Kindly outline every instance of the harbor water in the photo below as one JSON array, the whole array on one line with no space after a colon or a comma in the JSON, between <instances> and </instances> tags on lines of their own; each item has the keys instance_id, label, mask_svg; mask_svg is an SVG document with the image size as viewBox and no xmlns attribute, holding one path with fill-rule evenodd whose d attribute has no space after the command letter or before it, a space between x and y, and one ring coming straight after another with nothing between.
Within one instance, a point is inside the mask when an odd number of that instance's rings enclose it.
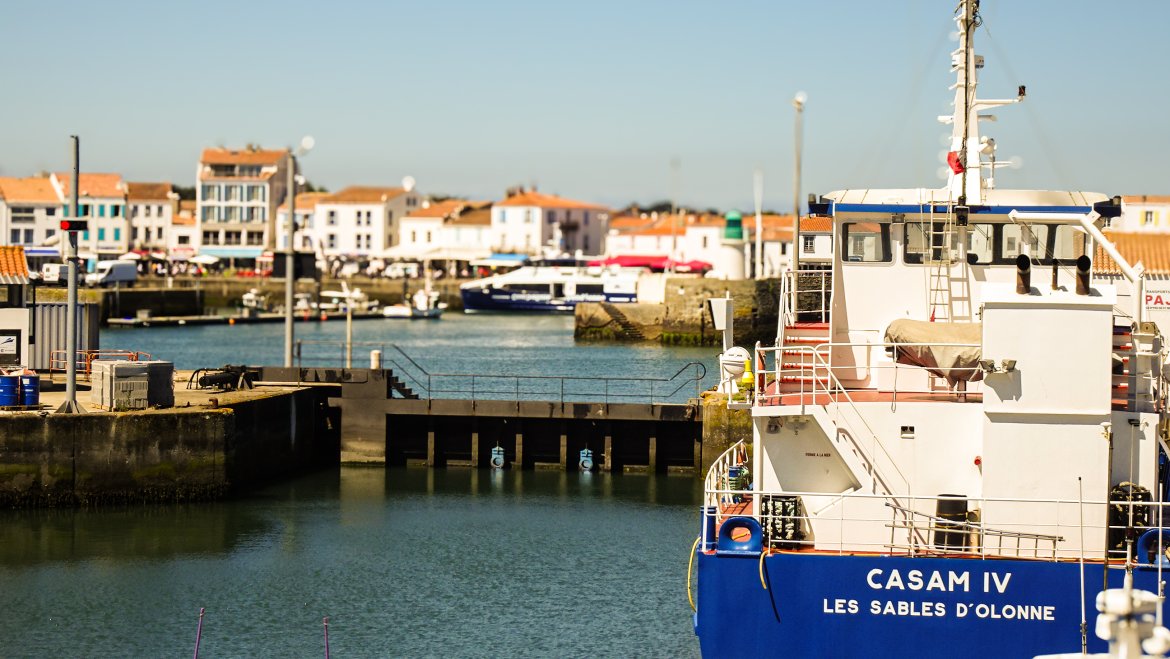
<instances>
[{"instance_id":1,"label":"harbor water","mask_svg":"<svg viewBox=\"0 0 1170 659\"><path fill-rule=\"evenodd\" d=\"M696 526L701 483L692 477L544 472L396 469L343 467L339 473L319 474L266 489L245 498L221 503L71 511L0 512L0 657L191 656L200 607L206 608L200 657L323 657L323 616L329 616L330 649L336 657L501 656L698 656L685 589L686 560Z\"/></svg>"},{"instance_id":2,"label":"harbor water","mask_svg":"<svg viewBox=\"0 0 1170 659\"><path fill-rule=\"evenodd\" d=\"M324 656L323 617L329 616L329 647L335 657L432 656L698 656L685 585L686 561L697 523L702 481L692 476L342 467L216 503L82 510L3 511L0 520L0 657L113 656L184 656L193 652L199 608L205 608L200 657ZM470 316L451 314L438 321L367 320L354 323L355 340L398 345L423 367L436 372L668 377L689 361L709 361L711 350L573 343L571 316ZM282 359L283 326L278 324L105 330L101 346L145 351L185 369L232 364L276 364ZM344 340L344 322L297 323L298 338L338 343ZM369 358L355 355L355 367Z\"/></svg>"}]
</instances>

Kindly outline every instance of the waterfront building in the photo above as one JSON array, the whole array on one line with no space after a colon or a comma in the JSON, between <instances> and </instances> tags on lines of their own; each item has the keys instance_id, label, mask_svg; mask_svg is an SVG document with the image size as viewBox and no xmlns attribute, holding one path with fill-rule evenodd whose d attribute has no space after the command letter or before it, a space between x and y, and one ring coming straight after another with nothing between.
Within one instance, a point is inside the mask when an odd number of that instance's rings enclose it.
<instances>
[{"instance_id":1,"label":"waterfront building","mask_svg":"<svg viewBox=\"0 0 1170 659\"><path fill-rule=\"evenodd\" d=\"M62 200L47 177L12 178L0 177L0 237L6 244L27 246L43 244L57 233L63 205Z\"/></svg>"},{"instance_id":2,"label":"waterfront building","mask_svg":"<svg viewBox=\"0 0 1170 659\"><path fill-rule=\"evenodd\" d=\"M490 256L490 202L449 199L436 202L423 201L419 207L403 217L400 223L398 244L383 254L389 258L418 260L447 261L449 270L454 262L466 262Z\"/></svg>"},{"instance_id":3,"label":"waterfront building","mask_svg":"<svg viewBox=\"0 0 1170 659\"><path fill-rule=\"evenodd\" d=\"M568 199L531 190L510 190L505 200L495 203L492 210L492 227L495 251L524 253L535 255L542 252L599 254L605 251L604 240L608 230L609 209L600 205Z\"/></svg>"},{"instance_id":4,"label":"waterfront building","mask_svg":"<svg viewBox=\"0 0 1170 659\"><path fill-rule=\"evenodd\" d=\"M168 246L167 234L173 222L178 199L171 183L128 182L127 187L127 204L129 211L130 249L152 251L165 251Z\"/></svg>"},{"instance_id":5,"label":"waterfront building","mask_svg":"<svg viewBox=\"0 0 1170 659\"><path fill-rule=\"evenodd\" d=\"M317 203L322 199L330 195L326 192L301 192L296 195L295 214L294 243L296 250L309 250L316 251L318 246L315 233L314 220ZM277 238L276 243L279 249L287 249L289 243L287 233L288 206L287 201L280 205L277 211L276 234Z\"/></svg>"},{"instance_id":6,"label":"waterfront building","mask_svg":"<svg viewBox=\"0 0 1170 659\"><path fill-rule=\"evenodd\" d=\"M765 278L777 278L783 272L789 268L793 237L793 215L761 214L762 233L761 244L762 259L760 277ZM748 273L754 278L755 274L756 225L754 213L743 216L743 226L745 237L745 255Z\"/></svg>"},{"instance_id":7,"label":"waterfront building","mask_svg":"<svg viewBox=\"0 0 1170 659\"><path fill-rule=\"evenodd\" d=\"M832 263L833 247L833 230L831 218L825 217L803 217L800 222L801 241L799 258L801 269L830 268Z\"/></svg>"},{"instance_id":8,"label":"waterfront building","mask_svg":"<svg viewBox=\"0 0 1170 659\"><path fill-rule=\"evenodd\" d=\"M380 255L397 244L400 219L420 205L420 197L416 190L401 187L349 186L335 193L329 194L317 200L310 233L315 244L320 245L319 253L329 256L371 257Z\"/></svg>"},{"instance_id":9,"label":"waterfront building","mask_svg":"<svg viewBox=\"0 0 1170 659\"><path fill-rule=\"evenodd\" d=\"M196 200L179 200L176 204L177 210L172 219L170 229L166 233L166 243L168 256L174 260L186 260L197 254L200 244L200 233L196 215Z\"/></svg>"},{"instance_id":10,"label":"waterfront building","mask_svg":"<svg viewBox=\"0 0 1170 659\"><path fill-rule=\"evenodd\" d=\"M1111 223L1111 228L1118 231L1133 231L1170 233L1170 195L1128 195L1122 197L1122 215Z\"/></svg>"},{"instance_id":11,"label":"waterfront building","mask_svg":"<svg viewBox=\"0 0 1170 659\"><path fill-rule=\"evenodd\" d=\"M130 233L126 210L127 186L119 173L81 173L79 179L79 195L80 217L89 217L89 230L80 233L78 254L100 260L117 258L129 250ZM51 174L49 180L64 208L62 214L66 217L70 216L72 172L60 172Z\"/></svg>"},{"instance_id":12,"label":"waterfront building","mask_svg":"<svg viewBox=\"0 0 1170 659\"><path fill-rule=\"evenodd\" d=\"M243 149L204 148L197 170L196 215L200 231L201 253L231 259L257 259L266 247L271 249L275 242L275 221L277 205L284 200L290 156L288 149L264 150L255 145L249 145Z\"/></svg>"}]
</instances>

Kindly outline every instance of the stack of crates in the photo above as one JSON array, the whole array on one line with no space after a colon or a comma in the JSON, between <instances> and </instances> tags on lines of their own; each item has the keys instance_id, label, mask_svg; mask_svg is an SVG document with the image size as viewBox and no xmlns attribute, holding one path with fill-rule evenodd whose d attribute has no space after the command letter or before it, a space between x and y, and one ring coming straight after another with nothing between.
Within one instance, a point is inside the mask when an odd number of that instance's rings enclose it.
<instances>
[{"instance_id":1,"label":"stack of crates","mask_svg":"<svg viewBox=\"0 0 1170 659\"><path fill-rule=\"evenodd\" d=\"M149 378L146 364L137 362L106 360L97 360L92 362L91 375L91 403L99 408L111 411L139 410L149 408Z\"/></svg>"},{"instance_id":2,"label":"stack of crates","mask_svg":"<svg viewBox=\"0 0 1170 659\"><path fill-rule=\"evenodd\" d=\"M91 402L97 407L112 411L139 410L154 406L169 407L174 406L174 364L168 361L138 361L97 360L92 363L91 383Z\"/></svg>"}]
</instances>

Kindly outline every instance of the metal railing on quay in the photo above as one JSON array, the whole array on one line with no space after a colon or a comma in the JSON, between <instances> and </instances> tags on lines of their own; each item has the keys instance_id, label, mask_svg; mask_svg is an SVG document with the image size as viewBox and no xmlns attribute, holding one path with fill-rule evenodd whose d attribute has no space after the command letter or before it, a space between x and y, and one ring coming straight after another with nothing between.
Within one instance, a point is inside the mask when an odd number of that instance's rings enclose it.
<instances>
[{"instance_id":1,"label":"metal railing on quay","mask_svg":"<svg viewBox=\"0 0 1170 659\"><path fill-rule=\"evenodd\" d=\"M900 495L901 504L891 496L864 493L766 492L727 487L729 469L741 447L730 448L712 467L705 482L704 504L715 517L715 528L731 517L748 516L755 518L764 530L765 547L789 549L815 549L822 552L873 553L902 556L963 555L981 558L1004 558L1053 562L1080 560L1124 562L1146 565L1170 565L1170 530L1161 530L1154 522L1167 512L1170 503L1118 500L1079 501L1060 499L966 498L960 511L947 513L939 502L954 503L957 497ZM1125 521L1131 508L1139 513L1135 518L1146 521L1130 528ZM1144 546L1139 538L1149 529L1157 537ZM819 507L811 512L804 508L810 501ZM787 506L768 505L778 502L793 502Z\"/></svg>"},{"instance_id":2,"label":"metal railing on quay","mask_svg":"<svg viewBox=\"0 0 1170 659\"><path fill-rule=\"evenodd\" d=\"M151 361L151 354L132 350L106 349L104 350L78 350L75 354L75 362L77 375L88 379L92 372L92 365L94 361L102 360L125 361ZM66 373L68 366L68 350L53 350L50 352L49 369L50 378L57 372Z\"/></svg>"},{"instance_id":3,"label":"metal railing on quay","mask_svg":"<svg viewBox=\"0 0 1170 659\"><path fill-rule=\"evenodd\" d=\"M445 372L430 372L397 345L374 342L352 342L352 349L365 351L380 350L382 354L382 366L423 398L442 398L552 401L562 403L581 402L662 404L700 396L707 368L701 362L688 362L667 378L604 376L543 375L507 375ZM335 367L346 362L347 348L345 342L300 340L295 345L294 356L297 367L316 366Z\"/></svg>"}]
</instances>

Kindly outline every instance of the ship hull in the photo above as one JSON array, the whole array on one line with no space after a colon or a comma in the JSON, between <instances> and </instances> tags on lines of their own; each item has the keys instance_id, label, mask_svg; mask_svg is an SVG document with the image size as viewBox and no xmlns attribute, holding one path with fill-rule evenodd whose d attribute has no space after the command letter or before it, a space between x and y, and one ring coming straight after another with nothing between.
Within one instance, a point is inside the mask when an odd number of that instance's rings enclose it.
<instances>
[{"instance_id":1,"label":"ship hull","mask_svg":"<svg viewBox=\"0 0 1170 659\"><path fill-rule=\"evenodd\" d=\"M636 295L623 293L596 295L586 295L556 298L548 294L532 293L515 293L490 287L486 288L465 288L460 291L465 312L499 311L548 312L572 312L578 302L602 302L617 303L636 302Z\"/></svg>"},{"instance_id":2,"label":"ship hull","mask_svg":"<svg viewBox=\"0 0 1170 659\"><path fill-rule=\"evenodd\" d=\"M1082 608L1087 619L1089 651L1105 651L1107 645L1093 634L1096 617L1095 598L1105 585L1102 564L1085 564L1082 592L1081 566L1076 562L1048 562L1007 559L927 558L780 553L766 557L762 570L758 556L722 556L700 552L696 556L698 575L695 627L703 656L866 657L1031 657L1039 654L1080 653ZM1136 588L1157 592L1158 569L1140 566L1134 572ZM1121 588L1124 573L1121 569L1109 569L1108 588Z\"/></svg>"}]
</instances>

